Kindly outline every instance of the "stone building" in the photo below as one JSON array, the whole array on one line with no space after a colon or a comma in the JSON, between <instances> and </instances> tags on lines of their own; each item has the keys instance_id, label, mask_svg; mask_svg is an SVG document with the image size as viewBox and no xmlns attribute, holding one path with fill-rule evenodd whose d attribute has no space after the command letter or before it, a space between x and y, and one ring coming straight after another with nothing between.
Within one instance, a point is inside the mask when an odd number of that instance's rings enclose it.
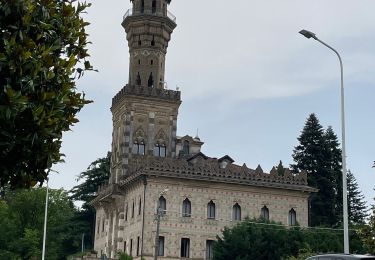
<instances>
[{"instance_id":1,"label":"stone building","mask_svg":"<svg viewBox=\"0 0 375 260\"><path fill-rule=\"evenodd\" d=\"M256 169L249 169L245 164L241 166L235 164L233 159L227 155L220 158L210 158L201 152L201 148L204 143L197 137L186 136L180 137L176 135L178 110L181 103L180 91L164 89L165 60L168 44L173 30L176 26L176 18L166 9L171 0L131 0L133 8L125 14L122 25L126 31L130 54L129 81L115 96L112 101L113 124L111 174L108 185L101 187L96 198L90 203L96 208L96 223L94 249L100 254L115 258L118 252L126 252L136 259L153 259L155 248L160 259L179 259L183 258L204 259L212 259L212 244L225 226L229 227L248 217L262 217L291 225L298 223L302 226L308 226L308 196L314 189L307 186L307 177L305 173L294 175L287 168L282 176L274 168L266 174L259 165ZM156 215L158 204L160 209L160 228L157 236L157 226Z\"/></svg>"}]
</instances>

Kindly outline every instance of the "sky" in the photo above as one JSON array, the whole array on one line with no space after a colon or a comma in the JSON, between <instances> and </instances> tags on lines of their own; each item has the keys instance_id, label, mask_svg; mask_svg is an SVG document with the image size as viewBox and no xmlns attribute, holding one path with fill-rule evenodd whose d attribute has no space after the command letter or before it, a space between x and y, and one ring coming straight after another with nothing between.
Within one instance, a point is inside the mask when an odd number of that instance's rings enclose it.
<instances>
[{"instance_id":1,"label":"sky","mask_svg":"<svg viewBox=\"0 0 375 260\"><path fill-rule=\"evenodd\" d=\"M331 125L341 141L340 100L340 72L338 59L333 52L313 39L307 39L298 33L302 29L313 31L319 38L335 48L342 56L344 67L347 166L352 171L369 205L374 203L375 169L371 167L375 158L375 122L374 118L375 80L375 15L375 1L369 0L283 0L251 1L195 0L181 1L173 0L168 8L177 18L177 26L172 35L166 59L166 80L169 89L180 88L182 99L178 117L177 134L181 136L198 134L204 144L202 152L211 157L231 156L239 166L244 163L251 168L256 168L259 163L266 173L281 160L286 167L293 162L292 153L308 115L315 112L324 129ZM73 126L71 131L64 133L61 152L65 154L65 162L53 167L57 172L50 177L50 187L69 189L78 184L77 177L80 172L85 171L91 162L106 155L111 146L112 120L110 109L112 97L128 82L129 55L125 32L121 25L123 15L131 6L130 0L91 0L92 4L84 18L91 23L88 29L90 44L91 63L100 72L87 72L77 83L78 90L84 92L94 103L85 106L78 116L80 122Z\"/></svg>"}]
</instances>

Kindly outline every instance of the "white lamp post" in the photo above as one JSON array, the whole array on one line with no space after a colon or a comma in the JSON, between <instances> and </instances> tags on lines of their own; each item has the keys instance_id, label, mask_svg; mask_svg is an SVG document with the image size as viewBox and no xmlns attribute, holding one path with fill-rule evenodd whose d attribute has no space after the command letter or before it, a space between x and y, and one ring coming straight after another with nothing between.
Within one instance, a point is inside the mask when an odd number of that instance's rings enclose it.
<instances>
[{"instance_id":1,"label":"white lamp post","mask_svg":"<svg viewBox=\"0 0 375 260\"><path fill-rule=\"evenodd\" d=\"M46 259L45 258L45 253L46 237L47 223L48 201L49 196L48 191L48 178L47 178L46 195L45 211L44 222L43 240L42 256L42 260Z\"/></svg>"},{"instance_id":2,"label":"white lamp post","mask_svg":"<svg viewBox=\"0 0 375 260\"><path fill-rule=\"evenodd\" d=\"M340 63L341 81L341 120L342 142L342 173L343 195L343 214L344 236L344 253L349 255L349 245L348 222L348 212L347 191L347 181L346 172L347 174L346 166L345 131L345 121L344 98L344 94L343 71L343 67L342 60L338 52L333 48L324 42L317 38L315 34L309 31L305 30L300 30L302 31L298 32L307 38L312 38L330 49L335 52L338 57Z\"/></svg>"}]
</instances>

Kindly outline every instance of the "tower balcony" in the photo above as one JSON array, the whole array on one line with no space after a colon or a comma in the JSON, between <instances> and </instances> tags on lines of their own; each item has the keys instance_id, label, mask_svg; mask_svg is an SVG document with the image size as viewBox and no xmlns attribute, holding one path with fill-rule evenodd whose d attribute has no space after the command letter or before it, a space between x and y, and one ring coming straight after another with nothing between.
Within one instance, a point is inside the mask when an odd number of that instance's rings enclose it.
<instances>
[{"instance_id":1,"label":"tower balcony","mask_svg":"<svg viewBox=\"0 0 375 260\"><path fill-rule=\"evenodd\" d=\"M176 16L174 15L169 11L166 12L166 14L159 12L151 13L146 11L142 13L143 12L133 12L133 9L128 9L126 13L125 13L123 17L123 22L127 17L131 16L144 15L151 15L161 17L165 17L165 16L169 18L169 19L175 23L176 23Z\"/></svg>"}]
</instances>

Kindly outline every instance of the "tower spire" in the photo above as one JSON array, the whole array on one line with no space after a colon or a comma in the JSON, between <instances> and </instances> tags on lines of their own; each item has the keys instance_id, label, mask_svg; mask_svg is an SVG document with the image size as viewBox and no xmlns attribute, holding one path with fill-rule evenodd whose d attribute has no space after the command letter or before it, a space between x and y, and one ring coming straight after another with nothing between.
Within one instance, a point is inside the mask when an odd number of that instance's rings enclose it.
<instances>
[{"instance_id":1,"label":"tower spire","mask_svg":"<svg viewBox=\"0 0 375 260\"><path fill-rule=\"evenodd\" d=\"M134 86L144 86L162 89L165 76L165 60L169 39L176 25L175 17L166 9L171 0L131 0L133 7L125 15L122 24L127 34L130 55L129 74L129 80L128 84Z\"/></svg>"}]
</instances>

